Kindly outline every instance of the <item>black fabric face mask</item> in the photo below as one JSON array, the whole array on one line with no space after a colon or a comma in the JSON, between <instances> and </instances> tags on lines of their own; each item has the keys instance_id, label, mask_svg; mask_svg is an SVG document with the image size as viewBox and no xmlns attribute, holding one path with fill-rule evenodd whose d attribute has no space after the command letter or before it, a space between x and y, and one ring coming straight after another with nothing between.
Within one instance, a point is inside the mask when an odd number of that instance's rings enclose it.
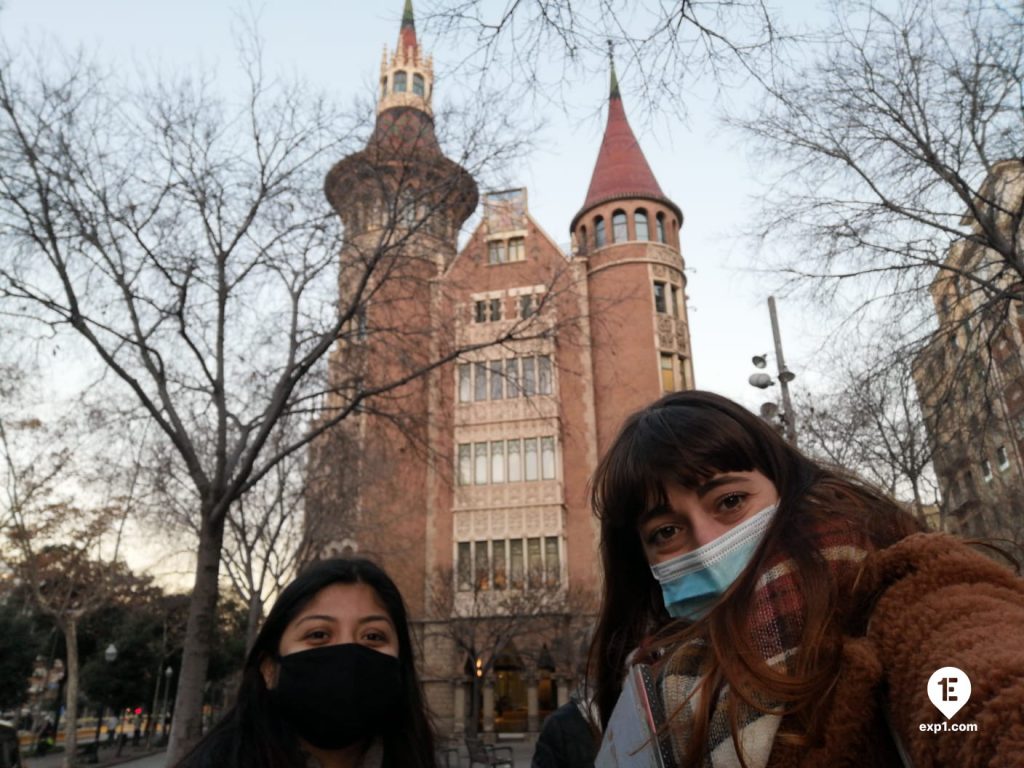
<instances>
[{"instance_id":1,"label":"black fabric face mask","mask_svg":"<svg viewBox=\"0 0 1024 768\"><path fill-rule=\"evenodd\" d=\"M378 734L393 713L401 695L401 672L397 658L354 643L346 643L321 647L280 657L277 686L270 691L275 708L282 719L303 739L317 748L328 750L340 749Z\"/></svg>"}]
</instances>

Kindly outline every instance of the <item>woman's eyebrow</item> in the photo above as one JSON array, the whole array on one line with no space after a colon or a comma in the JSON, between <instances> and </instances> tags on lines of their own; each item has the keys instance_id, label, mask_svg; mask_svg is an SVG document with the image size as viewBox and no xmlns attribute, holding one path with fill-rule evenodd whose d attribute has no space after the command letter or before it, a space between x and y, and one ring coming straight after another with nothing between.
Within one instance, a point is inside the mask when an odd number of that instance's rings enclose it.
<instances>
[{"instance_id":1,"label":"woman's eyebrow","mask_svg":"<svg viewBox=\"0 0 1024 768\"><path fill-rule=\"evenodd\" d=\"M297 621L296 625L309 621L316 620L327 621L333 623L337 623L337 619L333 616L322 614L311 615L305 616Z\"/></svg>"},{"instance_id":2,"label":"woman's eyebrow","mask_svg":"<svg viewBox=\"0 0 1024 768\"><path fill-rule=\"evenodd\" d=\"M653 517L664 514L668 514L672 511L668 505L660 504L643 512L638 516L636 524L638 527L643 525Z\"/></svg>"},{"instance_id":3,"label":"woman's eyebrow","mask_svg":"<svg viewBox=\"0 0 1024 768\"><path fill-rule=\"evenodd\" d=\"M375 621L384 621L389 624L394 625L390 617L386 615L370 615L368 616L361 617L358 621L359 624L369 623Z\"/></svg>"},{"instance_id":4,"label":"woman's eyebrow","mask_svg":"<svg viewBox=\"0 0 1024 768\"><path fill-rule=\"evenodd\" d=\"M750 482L750 478L740 475L719 475L698 486L696 490L698 497L702 497L716 488L728 484L738 482L745 483Z\"/></svg>"}]
</instances>

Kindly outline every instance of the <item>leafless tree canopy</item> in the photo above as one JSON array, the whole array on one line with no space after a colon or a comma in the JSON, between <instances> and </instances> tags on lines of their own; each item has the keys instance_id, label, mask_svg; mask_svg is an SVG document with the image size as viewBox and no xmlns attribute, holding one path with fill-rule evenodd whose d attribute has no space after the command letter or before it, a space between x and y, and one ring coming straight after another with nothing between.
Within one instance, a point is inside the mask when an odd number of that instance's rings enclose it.
<instances>
[{"instance_id":1,"label":"leafless tree canopy","mask_svg":"<svg viewBox=\"0 0 1024 768\"><path fill-rule=\"evenodd\" d=\"M757 141L760 153L775 160L773 185L765 191L764 216L756 234L781 254L777 266L828 304L846 287L861 303L879 302L899 312L929 307L925 292L952 243L964 237L987 251L988 268L972 270L963 277L988 299L1020 298L1022 200L1007 202L984 182L998 162L1022 157L1024 144L1024 25L1019 6L979 0L953 4L906 0L890 11L879 3L836 4L834 24L815 56L783 76L754 115L734 121L747 136Z\"/></svg>"},{"instance_id":2,"label":"leafless tree canopy","mask_svg":"<svg viewBox=\"0 0 1024 768\"><path fill-rule=\"evenodd\" d=\"M402 163L377 167L378 179L362 178L368 192L341 220L324 197L323 177L330 164L367 146L369 114L346 115L302 86L273 81L262 73L258 44L242 45L249 90L238 101L221 97L214 84L186 76L132 82L111 75L84 58L39 52L36 58L0 49L0 318L74 348L76 342L104 372L103 393L107 404L148 425L158 473L149 480L190 516L198 538L195 584L176 709L174 748L179 751L197 738L228 510L291 456L375 397L379 408L387 396L465 351L451 346L425 356L396 349L377 374L360 369L328 375L327 352L376 332L372 324L387 296L402 295L403 287L384 289L390 280L410 280L410 239L420 237L450 200L401 181ZM462 177L484 175L488 161L506 162L519 143L495 141L495 124L482 109L461 121L438 116L439 122L466 128L465 143L453 154L459 162L438 165L430 178L437 190L459 184L439 177L437 168ZM359 243L343 251L343 223L373 215L372 226L361 225ZM495 343L531 334L520 326ZM284 430L284 422L312 425L312 429Z\"/></svg>"},{"instance_id":3,"label":"leafless tree canopy","mask_svg":"<svg viewBox=\"0 0 1024 768\"><path fill-rule=\"evenodd\" d=\"M913 373L913 360L888 344L875 346L872 357L847 363L846 368L839 368L828 392L818 392L801 398L796 407L800 418L801 446L808 453L841 470L855 472L872 484L905 503L923 524L930 507L938 503L938 487L932 469L933 448L919 403Z\"/></svg>"},{"instance_id":4,"label":"leafless tree canopy","mask_svg":"<svg viewBox=\"0 0 1024 768\"><path fill-rule=\"evenodd\" d=\"M560 675L575 678L584 667L590 633L597 606L596 594L588 587L565 588L543 582L543 574L538 575L539 582L532 588L493 588L484 577L478 577L467 587L451 568L439 568L434 572L430 588L430 609L434 621L427 623L427 638L440 635L450 643L459 659L470 671L470 710L467 724L471 735L475 735L479 713L479 691L484 679L491 676L500 657L513 650L531 673L535 673L543 655L556 664Z\"/></svg>"},{"instance_id":5,"label":"leafless tree canopy","mask_svg":"<svg viewBox=\"0 0 1024 768\"><path fill-rule=\"evenodd\" d=\"M434 36L455 41L459 51L466 51L460 67L476 73L482 80L506 79L510 86L561 106L580 77L606 77L608 51L611 46L629 92L637 94L646 105L660 112L669 109L685 113L684 95L705 77L721 85L730 83L736 75L760 79L770 76L777 46L784 37L771 10L761 0L684 0L654 3L637 0L601 0L595 3L573 3L562 0L505 0L497 3L484 0L435 0L418 9L426 29Z\"/></svg>"}]
</instances>

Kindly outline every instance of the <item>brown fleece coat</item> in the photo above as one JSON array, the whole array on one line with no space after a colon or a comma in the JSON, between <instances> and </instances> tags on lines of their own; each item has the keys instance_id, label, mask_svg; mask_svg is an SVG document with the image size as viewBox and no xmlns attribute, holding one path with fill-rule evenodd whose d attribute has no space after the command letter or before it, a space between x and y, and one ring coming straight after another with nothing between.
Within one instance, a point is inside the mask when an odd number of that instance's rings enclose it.
<instances>
[{"instance_id":1,"label":"brown fleece coat","mask_svg":"<svg viewBox=\"0 0 1024 768\"><path fill-rule=\"evenodd\" d=\"M863 636L844 638L839 676L830 698L822 705L829 708L823 729L824 743L817 747L795 746L779 738L773 748L768 768L829 768L833 766L904 766L893 738L895 732L913 768L1007 768L1024 765L1024 580L946 534L917 534L868 557L857 588L877 597ZM944 723L945 718L928 699L927 684L933 672L946 665L960 668L971 678L972 692L969 701L948 724L977 723L977 732L923 732L920 724Z\"/></svg>"}]
</instances>

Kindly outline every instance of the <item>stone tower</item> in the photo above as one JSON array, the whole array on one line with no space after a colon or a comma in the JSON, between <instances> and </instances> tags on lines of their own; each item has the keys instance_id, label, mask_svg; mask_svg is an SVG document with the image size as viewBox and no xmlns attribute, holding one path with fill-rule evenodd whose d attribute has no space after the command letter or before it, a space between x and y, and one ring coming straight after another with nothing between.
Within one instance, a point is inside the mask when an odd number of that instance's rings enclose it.
<instances>
[{"instance_id":1,"label":"stone tower","mask_svg":"<svg viewBox=\"0 0 1024 768\"><path fill-rule=\"evenodd\" d=\"M627 121L613 63L606 128L585 201L570 225L578 258L586 259L587 267L596 416L599 456L605 452L626 415L669 391L693 388L693 377L686 304L686 279L678 236L683 219L681 209L663 193Z\"/></svg>"},{"instance_id":2,"label":"stone tower","mask_svg":"<svg viewBox=\"0 0 1024 768\"><path fill-rule=\"evenodd\" d=\"M441 355L447 331L437 292L437 280L455 256L457 232L478 203L476 182L463 168L443 155L435 134L431 104L433 85L432 62L418 45L411 3L407 0L396 49L383 55L375 128L364 149L339 161L327 174L324 193L344 223L345 239L340 256L340 308L353 307L349 330L331 355L330 374L334 390L367 391L388 387L314 447L312 474L318 483L306 515L321 529L309 531L318 541L317 554L356 552L377 558L398 582L414 617L423 612L430 474L436 462L431 450L432 392L437 374L417 375ZM334 408L343 407L349 398L340 396ZM410 378L410 382L396 388L388 385Z\"/></svg>"}]
</instances>

